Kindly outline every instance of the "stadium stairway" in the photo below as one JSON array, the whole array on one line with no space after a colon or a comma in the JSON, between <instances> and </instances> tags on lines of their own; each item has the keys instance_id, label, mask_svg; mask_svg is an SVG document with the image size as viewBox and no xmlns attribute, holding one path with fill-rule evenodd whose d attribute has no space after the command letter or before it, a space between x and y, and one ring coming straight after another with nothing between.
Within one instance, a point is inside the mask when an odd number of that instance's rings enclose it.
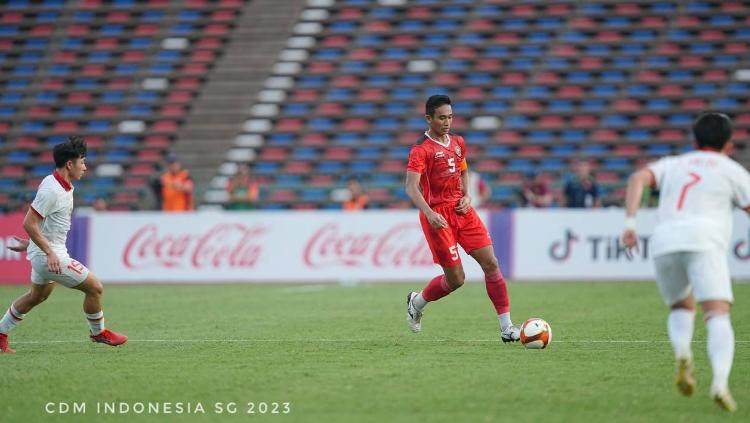
<instances>
[{"instance_id":1,"label":"stadium stairway","mask_svg":"<svg viewBox=\"0 0 750 423\"><path fill-rule=\"evenodd\" d=\"M247 105L253 103L265 80L272 72L272 68L285 44L289 33L296 22L304 4L304 0L288 0L281 2L274 0L252 0L245 5L240 18L224 54L212 71L200 97L194 103L186 122L179 131L173 150L185 167L189 169L194 180L197 198L202 198L216 169L225 159L234 139L248 115Z\"/></svg>"}]
</instances>

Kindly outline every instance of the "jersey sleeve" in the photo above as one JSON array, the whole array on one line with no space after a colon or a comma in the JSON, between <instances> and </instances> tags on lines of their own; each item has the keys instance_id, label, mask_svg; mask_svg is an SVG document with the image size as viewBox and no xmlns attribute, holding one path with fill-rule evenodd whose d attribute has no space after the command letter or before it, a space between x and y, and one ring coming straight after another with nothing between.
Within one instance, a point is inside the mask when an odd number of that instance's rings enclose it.
<instances>
[{"instance_id":1,"label":"jersey sleeve","mask_svg":"<svg viewBox=\"0 0 750 423\"><path fill-rule=\"evenodd\" d=\"M650 170L653 174L655 179L655 186L659 187L664 178L669 167L672 157L665 157L648 164L646 168Z\"/></svg>"},{"instance_id":2,"label":"jersey sleeve","mask_svg":"<svg viewBox=\"0 0 750 423\"><path fill-rule=\"evenodd\" d=\"M459 145L462 151L463 158L459 166L459 168L461 172L465 172L468 170L467 155L467 151L463 137L459 137L458 140Z\"/></svg>"},{"instance_id":3,"label":"jersey sleeve","mask_svg":"<svg viewBox=\"0 0 750 423\"><path fill-rule=\"evenodd\" d=\"M51 190L45 189L40 189L37 193L31 205L31 207L40 217L45 218L51 213L55 211L57 206L56 195Z\"/></svg>"},{"instance_id":4,"label":"jersey sleeve","mask_svg":"<svg viewBox=\"0 0 750 423\"><path fill-rule=\"evenodd\" d=\"M731 179L732 185L732 196L735 206L745 209L750 205L750 173L742 167L738 165L735 173Z\"/></svg>"},{"instance_id":5,"label":"jersey sleeve","mask_svg":"<svg viewBox=\"0 0 750 423\"><path fill-rule=\"evenodd\" d=\"M411 150L409 156L407 167L407 171L415 172L421 174L425 172L426 166L426 156L424 148L420 148L420 146L416 144Z\"/></svg>"}]
</instances>

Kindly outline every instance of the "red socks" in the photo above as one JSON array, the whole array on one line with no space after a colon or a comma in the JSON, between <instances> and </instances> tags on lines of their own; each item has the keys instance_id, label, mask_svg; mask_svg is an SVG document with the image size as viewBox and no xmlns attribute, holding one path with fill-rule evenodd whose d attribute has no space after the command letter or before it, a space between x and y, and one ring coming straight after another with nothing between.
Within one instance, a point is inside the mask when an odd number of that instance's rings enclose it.
<instances>
[{"instance_id":1,"label":"red socks","mask_svg":"<svg viewBox=\"0 0 750 423\"><path fill-rule=\"evenodd\" d=\"M485 275L486 290L488 295L496 310L498 315L509 312L510 309L506 283L500 271L496 272L498 273Z\"/></svg>"},{"instance_id":2,"label":"red socks","mask_svg":"<svg viewBox=\"0 0 750 423\"><path fill-rule=\"evenodd\" d=\"M441 275L432 279L422 291L422 296L427 302L435 301L447 295L452 291L446 280L445 275Z\"/></svg>"}]
</instances>

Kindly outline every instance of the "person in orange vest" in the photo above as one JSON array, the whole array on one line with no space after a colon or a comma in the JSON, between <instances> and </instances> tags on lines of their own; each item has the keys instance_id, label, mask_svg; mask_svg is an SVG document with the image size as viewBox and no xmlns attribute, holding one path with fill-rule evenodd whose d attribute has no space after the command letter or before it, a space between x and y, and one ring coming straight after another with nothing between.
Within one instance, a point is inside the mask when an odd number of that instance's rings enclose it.
<instances>
[{"instance_id":1,"label":"person in orange vest","mask_svg":"<svg viewBox=\"0 0 750 423\"><path fill-rule=\"evenodd\" d=\"M169 212L178 212L193 210L193 183L187 170L182 167L181 163L177 160L176 156L170 154L167 158L168 170L161 175L162 195L162 210Z\"/></svg>"},{"instance_id":2,"label":"person in orange vest","mask_svg":"<svg viewBox=\"0 0 750 423\"><path fill-rule=\"evenodd\" d=\"M348 189L350 194L350 198L343 202L343 209L347 211L354 211L361 210L366 208L369 200L366 194L365 195L359 182L355 179L350 179L348 182Z\"/></svg>"},{"instance_id":3,"label":"person in orange vest","mask_svg":"<svg viewBox=\"0 0 750 423\"><path fill-rule=\"evenodd\" d=\"M259 199L260 190L259 185L250 171L250 167L246 164L243 164L238 167L237 173L228 181L226 189L229 196L229 201L226 205L226 209L231 210L245 210L255 208Z\"/></svg>"}]
</instances>

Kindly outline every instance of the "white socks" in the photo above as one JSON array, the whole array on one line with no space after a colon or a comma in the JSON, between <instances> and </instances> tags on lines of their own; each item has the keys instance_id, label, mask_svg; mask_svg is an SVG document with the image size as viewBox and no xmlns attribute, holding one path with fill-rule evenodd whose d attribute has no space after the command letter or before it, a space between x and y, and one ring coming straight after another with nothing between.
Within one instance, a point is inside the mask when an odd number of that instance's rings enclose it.
<instances>
[{"instance_id":1,"label":"white socks","mask_svg":"<svg viewBox=\"0 0 750 423\"><path fill-rule=\"evenodd\" d=\"M15 328L18 323L23 320L26 314L22 314L16 310L14 304L11 305L3 317L0 321L0 333L8 334L11 330Z\"/></svg>"},{"instance_id":2,"label":"white socks","mask_svg":"<svg viewBox=\"0 0 750 423\"><path fill-rule=\"evenodd\" d=\"M91 314L85 313L86 317L89 324L92 335L97 335L101 333L104 328L103 310L97 313Z\"/></svg>"},{"instance_id":3,"label":"white socks","mask_svg":"<svg viewBox=\"0 0 750 423\"><path fill-rule=\"evenodd\" d=\"M708 355L712 366L713 378L712 386L722 392L728 390L728 381L733 361L735 343L734 334L730 319L728 314L716 314L709 316L706 322L708 340L707 338Z\"/></svg>"},{"instance_id":4,"label":"white socks","mask_svg":"<svg viewBox=\"0 0 750 423\"><path fill-rule=\"evenodd\" d=\"M499 314L498 317L501 329L501 330L505 330L507 328L512 325L512 323L509 312L501 314Z\"/></svg>"},{"instance_id":5,"label":"white socks","mask_svg":"<svg viewBox=\"0 0 750 423\"><path fill-rule=\"evenodd\" d=\"M675 309L670 312L668 319L668 335L673 347L676 359L692 359L691 343L694 330L694 320L695 312L687 309Z\"/></svg>"},{"instance_id":6,"label":"white socks","mask_svg":"<svg viewBox=\"0 0 750 423\"><path fill-rule=\"evenodd\" d=\"M428 302L424 299L421 292L414 296L412 300L412 304L417 310L421 312Z\"/></svg>"}]
</instances>

